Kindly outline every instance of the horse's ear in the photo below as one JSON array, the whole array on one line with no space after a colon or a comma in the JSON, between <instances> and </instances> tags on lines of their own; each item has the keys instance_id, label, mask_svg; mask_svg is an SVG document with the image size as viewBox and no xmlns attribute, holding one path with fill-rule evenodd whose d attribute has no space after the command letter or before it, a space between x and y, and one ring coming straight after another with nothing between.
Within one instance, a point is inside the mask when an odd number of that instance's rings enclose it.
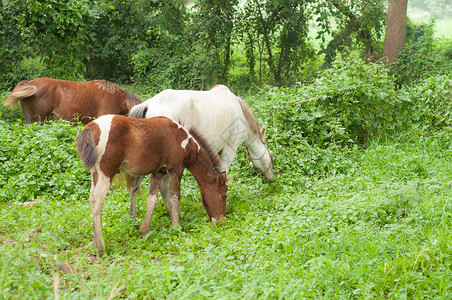
<instances>
[{"instance_id":1,"label":"horse's ear","mask_svg":"<svg viewBox=\"0 0 452 300\"><path fill-rule=\"evenodd\" d=\"M218 175L217 180L217 182L222 185L230 181L232 181L231 179L227 177L226 172L227 171L223 171Z\"/></svg>"},{"instance_id":2,"label":"horse's ear","mask_svg":"<svg viewBox=\"0 0 452 300\"><path fill-rule=\"evenodd\" d=\"M263 125L260 129L260 131L263 137L265 136L266 130L266 125Z\"/></svg>"}]
</instances>

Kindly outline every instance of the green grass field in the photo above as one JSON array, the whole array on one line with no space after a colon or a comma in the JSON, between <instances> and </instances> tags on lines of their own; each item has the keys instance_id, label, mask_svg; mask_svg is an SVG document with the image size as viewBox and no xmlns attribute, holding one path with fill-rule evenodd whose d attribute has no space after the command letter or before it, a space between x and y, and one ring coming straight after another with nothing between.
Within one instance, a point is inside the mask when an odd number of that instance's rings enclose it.
<instances>
[{"instance_id":1,"label":"green grass field","mask_svg":"<svg viewBox=\"0 0 452 300\"><path fill-rule=\"evenodd\" d=\"M229 176L235 181L229 186L227 223L222 226L211 226L199 200L197 188L191 176L184 176L181 208L182 228L172 228L162 201L158 204L151 222L151 232L145 237L140 236L138 227L145 213L145 192L139 199L137 220L128 217L128 199L124 184L117 183L107 197L103 219L109 254L102 259L95 258L95 249L92 243L92 223L87 195L76 199L55 201L37 197L29 206L2 198L0 226L0 299L48 298L79 299L96 298L161 299L235 299L366 298L450 298L452 294L452 252L451 239L452 149L435 137L407 136L399 140L373 143L367 147L351 151L348 158L352 163L348 172L319 178L283 173L272 183L265 183L258 174L247 171L247 165L233 165ZM62 131L67 131L65 125L51 124L35 130L34 134L53 130L51 126L63 126ZM52 161L41 161L45 168L52 168Z\"/></svg>"}]
</instances>

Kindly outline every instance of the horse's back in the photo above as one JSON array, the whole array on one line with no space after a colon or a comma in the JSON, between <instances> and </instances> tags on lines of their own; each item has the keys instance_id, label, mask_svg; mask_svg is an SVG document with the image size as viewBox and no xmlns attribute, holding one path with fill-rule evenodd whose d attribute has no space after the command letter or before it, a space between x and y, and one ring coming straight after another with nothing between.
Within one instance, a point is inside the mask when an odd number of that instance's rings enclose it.
<instances>
[{"instance_id":1,"label":"horse's back","mask_svg":"<svg viewBox=\"0 0 452 300\"><path fill-rule=\"evenodd\" d=\"M179 144L188 137L179 131L179 125L174 122L170 119L165 117L159 117L147 119L138 119L130 118L120 115L109 115L98 118L86 126L99 130L98 148L105 151L101 158L105 161L104 165L111 163L113 167L104 171L112 176L119 167L127 173L135 175L144 175L164 169L166 164L168 168L172 168L169 162L174 161L174 155L180 156L183 148L174 146Z\"/></svg>"},{"instance_id":2,"label":"horse's back","mask_svg":"<svg viewBox=\"0 0 452 300\"><path fill-rule=\"evenodd\" d=\"M213 90L205 91L177 90L164 90L149 100L146 117L165 116L185 124L194 126L204 134L209 140L213 140L215 135L222 132L227 129L232 121L243 118L243 114L241 110L239 101L235 95L226 87L222 88L217 88Z\"/></svg>"}]
</instances>

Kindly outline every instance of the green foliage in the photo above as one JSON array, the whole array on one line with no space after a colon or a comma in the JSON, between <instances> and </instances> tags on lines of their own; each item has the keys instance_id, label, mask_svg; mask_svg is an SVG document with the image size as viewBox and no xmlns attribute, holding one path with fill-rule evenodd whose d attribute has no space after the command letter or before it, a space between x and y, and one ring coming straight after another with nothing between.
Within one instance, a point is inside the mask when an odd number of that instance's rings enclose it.
<instances>
[{"instance_id":1,"label":"green foliage","mask_svg":"<svg viewBox=\"0 0 452 300\"><path fill-rule=\"evenodd\" d=\"M449 76L444 75L425 78L417 84L407 89L413 106L412 113L412 120L416 127L429 132L446 129L444 127L452 127L452 118L451 114L452 110L452 78Z\"/></svg>"},{"instance_id":2,"label":"green foliage","mask_svg":"<svg viewBox=\"0 0 452 300\"><path fill-rule=\"evenodd\" d=\"M96 7L99 12L99 17L93 27L93 31L96 38L95 43L90 52L90 58L88 62L89 69L87 74L89 78L101 78L119 82L129 82L134 74L132 64L129 59L143 47L151 47L155 38L154 29L149 17L159 5L159 1L126 1L117 0L113 1L100 1L96 2Z\"/></svg>"},{"instance_id":3,"label":"green foliage","mask_svg":"<svg viewBox=\"0 0 452 300\"><path fill-rule=\"evenodd\" d=\"M358 161L353 172L316 179L293 173L281 173L271 185L236 168L230 175L235 181L230 184L228 202L228 219L223 226L211 226L196 194L194 182L184 178L181 207L182 228L172 228L161 201L153 214L151 232L142 238L137 231L145 212L145 195L138 197L138 219L129 219L127 196L123 188L111 190L105 202L103 222L110 253L103 259L94 259L95 250L92 244L92 224L89 201L42 201L33 206L0 205L0 250L2 254L0 265L0 289L2 297L50 298L58 294L62 298L157 298L192 299L202 297L211 299L302 298L451 298L451 230L452 206L450 202L452 161L436 138L406 135L398 141L371 143L367 149L354 149L344 156Z\"/></svg>"},{"instance_id":4,"label":"green foliage","mask_svg":"<svg viewBox=\"0 0 452 300\"><path fill-rule=\"evenodd\" d=\"M166 88L206 89L215 84L239 84L246 88L255 85L269 84L288 87L296 82L307 82L317 75L324 59L329 66L338 51L357 48L365 57L378 56L381 47L386 9L385 1L277 1L273 0L245 1L241 6L237 0L220 1L200 0L188 2L182 0L156 1L105 1L19 0L21 1L1 1L0 54L0 76L1 88L10 89L20 80L46 76L77 80L90 79L105 79L117 82L137 84L148 87L148 91L153 93ZM318 28L318 39L322 41L322 56L316 53L308 34L309 28L314 22ZM397 72L403 78L417 74L408 74L413 67ZM412 61L419 66L419 60L408 56L405 61ZM325 39L328 35L333 37L331 41Z\"/></svg>"},{"instance_id":5,"label":"green foliage","mask_svg":"<svg viewBox=\"0 0 452 300\"><path fill-rule=\"evenodd\" d=\"M382 42L381 38L384 32L386 17L386 1L381 0L375 1L346 1L331 0L319 2L315 7L315 11L318 16L316 21L320 26L317 38L322 40L322 49L321 53L325 53L325 63L328 65L333 62L338 51L343 51L343 48L361 49L363 57L371 58L376 56L382 49ZM332 38L325 47L325 35L331 35ZM331 19L334 19L335 29L332 25Z\"/></svg>"},{"instance_id":6,"label":"green foliage","mask_svg":"<svg viewBox=\"0 0 452 300\"><path fill-rule=\"evenodd\" d=\"M91 8L89 1L46 1L23 0L19 1L2 1L0 13L2 24L0 31L0 55L3 59L0 65L1 87L12 88L18 81L43 75L71 79L81 79L86 69L86 62L89 57L88 51L94 38L94 34L91 29L97 16L96 10Z\"/></svg>"},{"instance_id":7,"label":"green foliage","mask_svg":"<svg viewBox=\"0 0 452 300\"><path fill-rule=\"evenodd\" d=\"M23 297L27 295L30 297L37 297L44 294L51 295L52 291L51 284L53 279L43 272L36 263L35 257L42 252L35 248L26 247L24 240L21 240L17 246L7 245L10 247L2 247L2 259L0 262L0 294L2 299L15 299ZM3 238L0 242L4 243Z\"/></svg>"},{"instance_id":8,"label":"green foliage","mask_svg":"<svg viewBox=\"0 0 452 300\"><path fill-rule=\"evenodd\" d=\"M150 19L151 28L148 33L153 36L152 43L147 44L141 44L139 48L130 58L133 73L132 80L147 86L147 92L156 93L166 88L187 89L204 89L216 83L222 78L226 78L229 67L229 50L224 50L231 45L227 43L228 37L220 33L219 25L224 23L220 20L210 20L211 11L200 8L196 5L192 12L188 12L181 0L161 3ZM220 19L225 3L214 6L219 9ZM231 30L231 21L226 26ZM216 39L227 39L220 41Z\"/></svg>"},{"instance_id":9,"label":"green foliage","mask_svg":"<svg viewBox=\"0 0 452 300\"><path fill-rule=\"evenodd\" d=\"M308 33L308 21L311 15L308 6L308 1L260 1L247 1L242 11L241 24L238 25L239 33L243 38L246 51L246 56L250 69L249 73L254 76L256 65L256 60L259 60L259 81L268 81L278 86L285 85L289 85L295 81L300 80L305 75L304 68L310 65L304 64L310 60L314 54L313 48L307 39ZM263 67L262 61L267 63L267 68Z\"/></svg>"},{"instance_id":10,"label":"green foliage","mask_svg":"<svg viewBox=\"0 0 452 300\"><path fill-rule=\"evenodd\" d=\"M397 85L405 85L411 81L420 79L428 76L446 74L451 74L452 70L452 42L447 40L441 41L434 38L434 31L435 23L433 20L430 24L416 25L408 21L407 30L407 41L398 58L395 63L391 66L390 71L395 78Z\"/></svg>"},{"instance_id":11,"label":"green foliage","mask_svg":"<svg viewBox=\"0 0 452 300\"><path fill-rule=\"evenodd\" d=\"M272 122L278 126L278 132L285 133L284 143L288 143L287 138L295 144L301 139L306 139L309 143L324 146L331 144L346 145L352 143L363 143L371 137L390 132L393 128L394 110L399 101L394 90L394 85L385 68L381 64L366 63L355 54L345 59L339 55L330 69L326 70L322 75L311 84L306 86L296 86L291 89L273 89L267 109L272 118L267 121Z\"/></svg>"},{"instance_id":12,"label":"green foliage","mask_svg":"<svg viewBox=\"0 0 452 300\"><path fill-rule=\"evenodd\" d=\"M87 196L89 189L89 178L81 163L76 157L76 151L74 145L74 140L78 129L68 124L57 124L50 122L45 125L28 125L24 126L21 122L17 122L9 124L2 120L0 124L0 146L0 196L1 202L28 201L45 198L55 200L78 200Z\"/></svg>"},{"instance_id":13,"label":"green foliage","mask_svg":"<svg viewBox=\"0 0 452 300\"><path fill-rule=\"evenodd\" d=\"M238 0L221 1L197 0L193 10L191 29L194 31L191 33L195 38L191 41L196 44L199 50L205 49L201 53L205 57L208 67L204 71L209 79L210 83L226 82L230 67L232 50L234 23L236 23L235 17L237 10Z\"/></svg>"}]
</instances>

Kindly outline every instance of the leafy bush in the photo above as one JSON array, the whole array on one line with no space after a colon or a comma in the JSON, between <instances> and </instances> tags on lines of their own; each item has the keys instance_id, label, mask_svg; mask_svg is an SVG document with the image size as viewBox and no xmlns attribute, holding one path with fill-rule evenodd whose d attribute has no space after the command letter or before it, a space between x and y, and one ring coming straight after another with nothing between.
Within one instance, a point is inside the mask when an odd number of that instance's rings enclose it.
<instances>
[{"instance_id":1,"label":"leafy bush","mask_svg":"<svg viewBox=\"0 0 452 300\"><path fill-rule=\"evenodd\" d=\"M304 138L308 143L326 147L331 144L347 145L353 143L364 143L370 138L389 131L393 128L394 110L399 104L400 100L394 89L394 84L384 67L378 64L366 63L356 55L346 60L339 55L331 68L327 70L316 80L308 86L296 86L290 89L270 89L265 96L269 100L259 104L268 116L267 122L271 122L276 126L279 133L279 139L286 144L297 143Z\"/></svg>"},{"instance_id":2,"label":"leafy bush","mask_svg":"<svg viewBox=\"0 0 452 300\"><path fill-rule=\"evenodd\" d=\"M349 154L355 147L366 143L372 139L382 135L389 134L406 125L406 117L404 113L410 103L395 91L394 84L386 69L383 65L363 62L358 53L353 54L345 59L339 54L331 68L327 70L316 80L309 85L300 85L289 88L270 88L264 91L258 96L251 99L252 106L256 109L258 117L270 126L267 131L267 140L273 150L278 155L277 163L282 172L301 172L307 175L320 175L339 173L345 173L353 169L355 164Z\"/></svg>"},{"instance_id":3,"label":"leafy bush","mask_svg":"<svg viewBox=\"0 0 452 300\"><path fill-rule=\"evenodd\" d=\"M452 74L452 41L448 40L439 40L435 39L434 21L428 24L416 25L408 21L407 30L407 41L395 63L390 67L390 74L394 75L395 81L398 86L405 85L411 81L435 75Z\"/></svg>"},{"instance_id":4,"label":"leafy bush","mask_svg":"<svg viewBox=\"0 0 452 300\"><path fill-rule=\"evenodd\" d=\"M9 124L0 120L0 171L0 202L24 201L42 198L61 200L75 200L88 197L90 179L83 167L81 162L76 156L74 141L78 128L65 123L59 123L49 122L44 125L33 124L24 126L21 122L17 122Z\"/></svg>"},{"instance_id":5,"label":"leafy bush","mask_svg":"<svg viewBox=\"0 0 452 300\"><path fill-rule=\"evenodd\" d=\"M413 106L412 113L412 121L414 126L418 128L420 127L424 130L430 131L439 130L452 126L451 109L452 111L452 78L445 75L435 76L426 78L406 90L411 100Z\"/></svg>"}]
</instances>

